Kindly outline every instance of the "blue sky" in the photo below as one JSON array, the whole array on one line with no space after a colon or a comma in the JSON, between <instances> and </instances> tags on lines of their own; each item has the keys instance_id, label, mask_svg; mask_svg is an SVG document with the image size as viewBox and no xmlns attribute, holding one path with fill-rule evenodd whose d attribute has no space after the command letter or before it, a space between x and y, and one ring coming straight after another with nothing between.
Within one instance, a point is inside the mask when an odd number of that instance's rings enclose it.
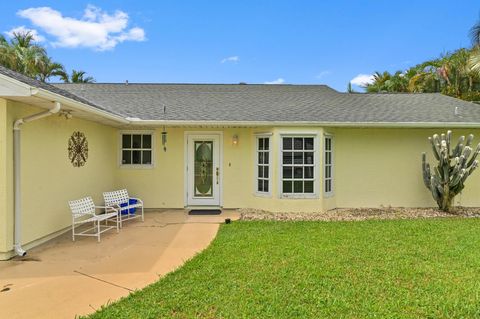
<instances>
[{"instance_id":1,"label":"blue sky","mask_svg":"<svg viewBox=\"0 0 480 319\"><path fill-rule=\"evenodd\" d=\"M344 92L348 82L359 75L385 70L396 71L437 56L441 53L470 45L468 30L479 19L480 5L478 1L285 1L198 1L6 1L2 3L0 31L5 34L18 27L36 30L51 56L69 68L85 70L99 82L147 82L258 83L325 84Z\"/></svg>"}]
</instances>

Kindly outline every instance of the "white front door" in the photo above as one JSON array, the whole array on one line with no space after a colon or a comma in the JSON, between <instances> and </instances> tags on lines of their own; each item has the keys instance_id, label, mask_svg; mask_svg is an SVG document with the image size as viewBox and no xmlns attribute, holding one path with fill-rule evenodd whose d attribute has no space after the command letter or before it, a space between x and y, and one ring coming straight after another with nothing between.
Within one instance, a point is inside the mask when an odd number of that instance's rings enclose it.
<instances>
[{"instance_id":1,"label":"white front door","mask_svg":"<svg viewBox=\"0 0 480 319\"><path fill-rule=\"evenodd\" d=\"M186 206L220 206L221 188L221 163L220 159L221 143L221 134L187 134L186 138L187 158L186 174L187 178L186 189L186 197L187 201Z\"/></svg>"}]
</instances>

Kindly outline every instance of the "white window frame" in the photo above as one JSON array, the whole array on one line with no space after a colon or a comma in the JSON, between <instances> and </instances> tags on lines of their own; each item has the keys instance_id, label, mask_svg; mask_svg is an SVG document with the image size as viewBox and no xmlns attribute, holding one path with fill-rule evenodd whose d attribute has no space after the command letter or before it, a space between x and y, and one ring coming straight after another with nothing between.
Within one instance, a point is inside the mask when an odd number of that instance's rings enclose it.
<instances>
[{"instance_id":1,"label":"white window frame","mask_svg":"<svg viewBox=\"0 0 480 319\"><path fill-rule=\"evenodd\" d=\"M119 138L118 136L119 141L118 162L120 168L135 169L151 169L155 167L155 131L149 130L123 130L119 132ZM151 135L151 149L134 149L141 151L147 150L151 150L152 153L151 164L122 164L123 150L123 135L138 135L136 134L145 135Z\"/></svg>"},{"instance_id":2,"label":"white window frame","mask_svg":"<svg viewBox=\"0 0 480 319\"><path fill-rule=\"evenodd\" d=\"M263 133L261 134L255 134L255 139L254 162L255 167L254 172L254 195L261 197L271 197L272 193L272 153L272 147L273 149L272 140L272 133ZM258 191L258 171L259 167L258 158L258 153L260 152L259 147L259 138L268 138L269 142L269 147L268 151L262 150L262 152L268 153L269 160L268 167L268 192L262 192Z\"/></svg>"},{"instance_id":3,"label":"white window frame","mask_svg":"<svg viewBox=\"0 0 480 319\"><path fill-rule=\"evenodd\" d=\"M284 133L280 133L279 144L279 154L278 159L279 177L278 182L279 198L290 199L318 199L319 170L320 166L319 164L318 149L318 132L286 132ZM313 193L283 193L283 152L284 154L283 145L283 138L296 138L294 137L309 138L313 138L314 149L312 150L314 154L313 165L314 169L313 182ZM291 150L292 152L295 150Z\"/></svg>"},{"instance_id":4,"label":"white window frame","mask_svg":"<svg viewBox=\"0 0 480 319\"><path fill-rule=\"evenodd\" d=\"M325 133L323 139L323 174L323 184L324 196L326 197L330 197L334 195L334 138L332 134ZM328 179L326 176L326 166L330 166L330 176ZM330 150L326 150L326 140L330 138ZM326 186L327 179L328 180L330 180L330 191L327 191ZM327 152L331 153L330 154L331 163L327 164Z\"/></svg>"}]
</instances>

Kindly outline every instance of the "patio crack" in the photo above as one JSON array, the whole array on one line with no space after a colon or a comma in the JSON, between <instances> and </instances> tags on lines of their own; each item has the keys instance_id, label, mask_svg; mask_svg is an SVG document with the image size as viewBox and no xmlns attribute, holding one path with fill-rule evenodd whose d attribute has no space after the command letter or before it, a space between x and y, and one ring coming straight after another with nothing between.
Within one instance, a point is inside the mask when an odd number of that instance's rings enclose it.
<instances>
[{"instance_id":1,"label":"patio crack","mask_svg":"<svg viewBox=\"0 0 480 319\"><path fill-rule=\"evenodd\" d=\"M127 287L122 286L105 280L79 271L77 270L73 270L73 272L77 273L84 276L101 282L114 286L119 288L124 289L130 292L133 292L134 290Z\"/></svg>"}]
</instances>

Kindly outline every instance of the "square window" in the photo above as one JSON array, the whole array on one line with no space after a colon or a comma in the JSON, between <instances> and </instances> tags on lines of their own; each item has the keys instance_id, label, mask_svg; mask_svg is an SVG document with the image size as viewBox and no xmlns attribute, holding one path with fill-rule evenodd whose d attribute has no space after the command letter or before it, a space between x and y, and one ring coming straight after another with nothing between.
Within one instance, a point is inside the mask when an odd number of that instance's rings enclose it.
<instances>
[{"instance_id":1,"label":"square window","mask_svg":"<svg viewBox=\"0 0 480 319\"><path fill-rule=\"evenodd\" d=\"M132 152L128 150L124 150L123 152L122 150L122 164L131 164L132 162L131 153Z\"/></svg>"},{"instance_id":2,"label":"square window","mask_svg":"<svg viewBox=\"0 0 480 319\"><path fill-rule=\"evenodd\" d=\"M294 155L294 164L303 164L303 157L304 157L302 152L295 152Z\"/></svg>"},{"instance_id":3,"label":"square window","mask_svg":"<svg viewBox=\"0 0 480 319\"><path fill-rule=\"evenodd\" d=\"M267 178L268 180L269 176L269 168L268 166L264 166L263 168L264 172L264 178Z\"/></svg>"},{"instance_id":4,"label":"square window","mask_svg":"<svg viewBox=\"0 0 480 319\"><path fill-rule=\"evenodd\" d=\"M135 134L136 135L132 135L132 148L137 148L137 149L142 147L141 144L141 135Z\"/></svg>"},{"instance_id":5,"label":"square window","mask_svg":"<svg viewBox=\"0 0 480 319\"><path fill-rule=\"evenodd\" d=\"M292 174L293 170L291 166L283 166L283 178L292 178Z\"/></svg>"},{"instance_id":6,"label":"square window","mask_svg":"<svg viewBox=\"0 0 480 319\"><path fill-rule=\"evenodd\" d=\"M133 151L132 152L132 164L141 164L141 151L135 150Z\"/></svg>"},{"instance_id":7,"label":"square window","mask_svg":"<svg viewBox=\"0 0 480 319\"><path fill-rule=\"evenodd\" d=\"M297 193L303 193L303 181L294 181L294 192Z\"/></svg>"},{"instance_id":8,"label":"square window","mask_svg":"<svg viewBox=\"0 0 480 319\"><path fill-rule=\"evenodd\" d=\"M258 164L264 164L264 153L262 152L258 152Z\"/></svg>"},{"instance_id":9,"label":"square window","mask_svg":"<svg viewBox=\"0 0 480 319\"><path fill-rule=\"evenodd\" d=\"M122 134L122 148L131 148L131 135L124 134L123 136Z\"/></svg>"},{"instance_id":10,"label":"square window","mask_svg":"<svg viewBox=\"0 0 480 319\"><path fill-rule=\"evenodd\" d=\"M283 181L283 193L292 193L292 181Z\"/></svg>"},{"instance_id":11,"label":"square window","mask_svg":"<svg viewBox=\"0 0 480 319\"><path fill-rule=\"evenodd\" d=\"M284 152L283 155L283 164L290 164L294 163L292 161L293 153L289 152Z\"/></svg>"},{"instance_id":12,"label":"square window","mask_svg":"<svg viewBox=\"0 0 480 319\"><path fill-rule=\"evenodd\" d=\"M304 141L304 149L307 150L313 150L314 148L314 141L313 143L314 139L311 137L309 138L305 138Z\"/></svg>"},{"instance_id":13,"label":"square window","mask_svg":"<svg viewBox=\"0 0 480 319\"><path fill-rule=\"evenodd\" d=\"M152 152L150 151L143 151L142 158L142 164L146 164L147 165L152 164L152 154L151 156Z\"/></svg>"},{"instance_id":14,"label":"square window","mask_svg":"<svg viewBox=\"0 0 480 319\"><path fill-rule=\"evenodd\" d=\"M294 138L294 149L297 150L302 150L303 148L303 138Z\"/></svg>"},{"instance_id":15,"label":"square window","mask_svg":"<svg viewBox=\"0 0 480 319\"><path fill-rule=\"evenodd\" d=\"M304 184L304 193L314 193L314 186L313 181L305 181Z\"/></svg>"},{"instance_id":16,"label":"square window","mask_svg":"<svg viewBox=\"0 0 480 319\"><path fill-rule=\"evenodd\" d=\"M143 135L142 138L142 148L150 148L152 147L151 138L152 138L151 135Z\"/></svg>"},{"instance_id":17,"label":"square window","mask_svg":"<svg viewBox=\"0 0 480 319\"><path fill-rule=\"evenodd\" d=\"M295 179L299 179L303 178L303 167L294 167L294 177Z\"/></svg>"},{"instance_id":18,"label":"square window","mask_svg":"<svg viewBox=\"0 0 480 319\"><path fill-rule=\"evenodd\" d=\"M312 166L308 166L304 167L304 178L314 178L314 167Z\"/></svg>"},{"instance_id":19,"label":"square window","mask_svg":"<svg viewBox=\"0 0 480 319\"><path fill-rule=\"evenodd\" d=\"M293 146L293 139L291 138L283 138L283 150L292 150Z\"/></svg>"},{"instance_id":20,"label":"square window","mask_svg":"<svg viewBox=\"0 0 480 319\"><path fill-rule=\"evenodd\" d=\"M314 153L312 152L305 152L304 155L304 164L313 164L314 160Z\"/></svg>"}]
</instances>

